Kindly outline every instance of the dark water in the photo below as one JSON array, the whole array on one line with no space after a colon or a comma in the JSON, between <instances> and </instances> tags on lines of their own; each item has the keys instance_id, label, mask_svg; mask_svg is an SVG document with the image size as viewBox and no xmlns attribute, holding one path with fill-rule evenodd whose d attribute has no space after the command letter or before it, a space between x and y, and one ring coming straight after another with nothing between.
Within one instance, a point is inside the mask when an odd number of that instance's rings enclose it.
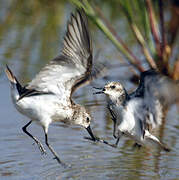
<instances>
[{"instance_id":1,"label":"dark water","mask_svg":"<svg viewBox=\"0 0 179 180\"><path fill-rule=\"evenodd\" d=\"M3 70L6 63L11 67L19 79L25 83L29 81L40 68L52 58L58 55L60 47L60 40L62 40L65 29L66 22L70 14L74 7L64 1L54 1L43 3L40 1L6 1L1 1L0 12L0 114L0 179L15 180L33 180L40 179L44 180L77 179L164 179L178 179L179 173L179 118L176 106L171 107L166 117L166 122L160 130L159 137L173 150L168 153L162 151L143 148L143 149L133 151L131 147L133 142L126 138L122 138L117 149L112 148L102 144L90 142L82 138L88 134L84 129L77 127L67 127L61 124L51 124L49 131L49 140L54 148L65 162L73 166L65 169L58 165L51 153L47 149L47 155L41 156L39 150L36 145L32 145L33 141L22 132L21 128L28 122L27 118L19 114L13 106L11 100L9 90L9 84ZM121 57L112 44L94 27L90 26L93 39L95 52L100 49L98 60L109 63L108 69L108 73L105 78L101 78L95 81L92 85L101 86L111 80L121 80L126 87L130 90L135 87L126 80L132 74L124 68L121 68L120 61ZM75 101L86 106L92 114L93 118L92 127L95 134L113 143L112 130L112 123L106 108L105 99L103 96L93 96L92 86L89 85L78 90L74 95ZM118 21L114 20L116 27L120 26L120 32L126 41L130 43L132 49L138 54L138 50L133 41L126 38L127 27L123 19L119 17ZM29 127L30 132L44 142L44 137L43 130L38 125L34 124Z\"/></svg>"}]
</instances>

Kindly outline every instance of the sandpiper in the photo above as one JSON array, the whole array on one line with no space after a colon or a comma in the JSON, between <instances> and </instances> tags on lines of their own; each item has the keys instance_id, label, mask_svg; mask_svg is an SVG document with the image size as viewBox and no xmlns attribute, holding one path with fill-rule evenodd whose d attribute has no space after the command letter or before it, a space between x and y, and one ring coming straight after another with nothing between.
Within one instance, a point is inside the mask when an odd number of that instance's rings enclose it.
<instances>
[{"instance_id":1,"label":"sandpiper","mask_svg":"<svg viewBox=\"0 0 179 180\"><path fill-rule=\"evenodd\" d=\"M49 62L36 76L32 81L25 86L21 85L8 66L5 71L9 80L11 84L11 95L13 103L18 111L29 118L31 120L21 129L36 142L42 154L45 153L45 149L39 140L27 131L27 127L34 121L35 121L42 126L45 134L45 142L47 146L53 154L55 158L60 164L64 165L57 154L49 143L48 138L48 130L49 124L55 121L60 121L66 124L79 125L85 128L91 136L91 140L96 141L100 141L105 142L94 136L90 127L91 116L83 106L76 104L72 99L72 95L75 90L85 83L89 82L92 78L92 48L91 39L89 34L87 18L85 14L82 10L77 10L75 14L71 14L71 18L67 25L67 31L63 43L63 48L60 55L54 59Z\"/></svg>"},{"instance_id":2,"label":"sandpiper","mask_svg":"<svg viewBox=\"0 0 179 180\"><path fill-rule=\"evenodd\" d=\"M117 82L112 82L108 83L100 90L103 90L95 93L96 94L105 94L108 98L108 108L110 111L112 118L114 122L114 129L113 134L116 139L117 137L116 145L117 145L121 136L125 135L131 138L136 142L138 146L145 145L156 145L166 151L170 151L158 138L151 134L151 130L155 129L161 125L163 116L163 105L172 103L179 98L178 91L179 87L167 77L163 76L154 70L152 69L141 73L139 86L135 91L130 94L128 94L126 90L121 83ZM173 91L173 96L178 98L169 97Z\"/></svg>"}]
</instances>

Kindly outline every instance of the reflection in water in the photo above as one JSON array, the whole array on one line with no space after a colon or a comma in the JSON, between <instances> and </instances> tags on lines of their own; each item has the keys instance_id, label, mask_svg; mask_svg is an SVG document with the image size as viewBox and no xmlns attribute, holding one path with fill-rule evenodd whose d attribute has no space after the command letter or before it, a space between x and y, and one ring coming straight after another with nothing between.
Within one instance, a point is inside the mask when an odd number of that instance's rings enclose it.
<instances>
[{"instance_id":1,"label":"reflection in water","mask_svg":"<svg viewBox=\"0 0 179 180\"><path fill-rule=\"evenodd\" d=\"M82 139L87 135L85 130L76 127L68 128L61 127L57 124L52 125L49 131L49 137L52 144L65 162L72 164L72 169L63 169L53 160L50 152L45 156L40 156L39 152L36 146L32 146L32 141L22 132L21 128L26 122L18 120L21 119L27 119L19 114L14 108L11 101L9 93L9 84L3 73L2 67L7 64L12 68L15 73L24 83L29 81L47 62L58 54L60 49L59 45L64 33L67 20L73 7L65 1L60 0L46 1L48 0L28 1L15 0L13 1L2 1L0 8L0 87L1 91L0 96L0 112L1 116L0 125L0 150L1 154L0 159L0 179L30 179L129 179L176 179L179 168L179 153L177 150L179 146L178 120L178 116L176 108L172 107L167 114L166 121L163 128L161 128L160 137L166 143L171 146L172 150L170 153L161 152L156 150L151 150L144 148L140 150L132 150L132 144L134 143L125 137L120 140L119 148L115 149L102 144L98 144ZM112 133L112 121L106 107L104 96L92 96L93 91L92 86L89 85L80 89L75 93L74 98L77 103L86 105L93 117L92 125L96 135L102 137L111 142L115 142ZM99 60L108 62L110 66L107 77L96 80L92 85L102 87L112 77L118 80L122 77L122 83L128 87L128 90L134 88L132 84L128 83L126 80L130 75L128 71L123 67L119 69L120 66L117 60L121 57L116 51L114 46L94 27L90 26L94 44L94 51L100 50ZM117 5L108 9L114 22L118 28L120 24L120 32L126 41L131 44L131 48L140 55L139 51L136 47L133 40L127 36L129 30L124 21L116 11ZM44 137L41 128L34 124L29 130L43 141ZM102 3L101 6L108 6Z\"/></svg>"}]
</instances>

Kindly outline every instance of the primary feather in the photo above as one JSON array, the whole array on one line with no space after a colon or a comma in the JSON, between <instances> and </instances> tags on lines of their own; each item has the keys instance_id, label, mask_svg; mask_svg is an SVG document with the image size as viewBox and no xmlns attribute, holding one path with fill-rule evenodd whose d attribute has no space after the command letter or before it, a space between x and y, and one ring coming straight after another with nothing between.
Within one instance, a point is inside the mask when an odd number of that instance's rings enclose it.
<instances>
[{"instance_id":1,"label":"primary feather","mask_svg":"<svg viewBox=\"0 0 179 180\"><path fill-rule=\"evenodd\" d=\"M82 82L84 83L86 79L87 81L92 69L92 52L91 41L88 30L87 25L87 20L86 16L78 12L76 16L72 15L70 22L68 22L66 35L65 35L63 44L64 46L60 55L54 59L50 61L50 63L45 66L28 85L26 88L29 89L34 89L38 91L48 92L52 92L58 96L59 100L63 101L63 103L71 101L71 94L79 87ZM63 93L66 96L62 96Z\"/></svg>"}]
</instances>

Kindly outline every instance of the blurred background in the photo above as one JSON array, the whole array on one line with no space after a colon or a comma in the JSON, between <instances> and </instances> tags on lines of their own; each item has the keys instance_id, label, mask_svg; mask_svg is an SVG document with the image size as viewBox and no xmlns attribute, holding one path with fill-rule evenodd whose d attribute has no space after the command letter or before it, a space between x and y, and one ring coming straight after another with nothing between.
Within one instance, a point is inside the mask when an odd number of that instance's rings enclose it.
<instances>
[{"instance_id":1,"label":"blurred background","mask_svg":"<svg viewBox=\"0 0 179 180\"><path fill-rule=\"evenodd\" d=\"M53 0L49 1L45 0L28 1L18 0L0 0L0 113L1 117L0 124L0 179L84 179L167 179L177 179L179 170L179 154L178 150L179 146L179 124L178 107L174 105L168 108L166 114L163 124L159 131L158 135L162 141L166 143L173 150L169 153L162 152L145 148L138 150L132 150L132 141L126 138L122 138L117 149L114 149L101 144L92 143L82 138L87 135L84 129L77 127L66 128L66 126L56 123L51 125L49 129L49 135L50 141L56 151L61 155L61 159L67 163L72 164L72 169L62 169L53 158L50 152L45 156L41 156L37 147L32 145L32 140L23 133L21 128L27 123L28 119L18 113L12 104L10 96L9 83L4 73L5 64L8 64L20 81L24 85L34 77L44 65L59 54L70 13L75 11L76 6L84 8L89 18L89 25L92 38L94 55L94 60L107 64L107 70L105 76L95 80L92 84L79 89L74 95L74 101L87 107L93 116L92 126L95 134L113 143L115 141L112 136L112 121L106 107L105 97L94 95L92 86L102 87L107 82L114 80L121 81L128 91L134 90L138 82L138 77L141 72L152 67L157 69L174 80L179 80L179 42L178 38L179 16L179 2L176 0L171 1L131 0L121 1L123 0L95 0L91 1L65 0ZM28 128L30 132L44 142L43 130L35 124Z\"/></svg>"}]
</instances>

